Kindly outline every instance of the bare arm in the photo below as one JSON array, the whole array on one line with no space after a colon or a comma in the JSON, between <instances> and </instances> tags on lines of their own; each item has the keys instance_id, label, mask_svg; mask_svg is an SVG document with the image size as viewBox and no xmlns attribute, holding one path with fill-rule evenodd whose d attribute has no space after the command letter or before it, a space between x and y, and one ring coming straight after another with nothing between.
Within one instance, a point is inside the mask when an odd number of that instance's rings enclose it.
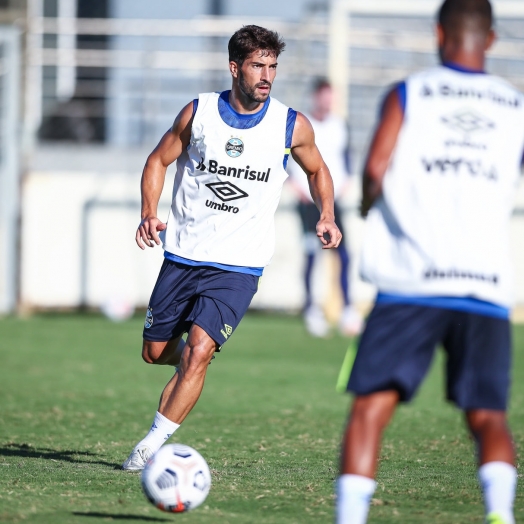
<instances>
[{"instance_id":1,"label":"bare arm","mask_svg":"<svg viewBox=\"0 0 524 524\"><path fill-rule=\"evenodd\" d=\"M340 243L342 236L334 221L334 195L332 178L315 143L314 131L308 119L298 112L293 135L291 153L293 157L307 175L312 198L320 212L320 219L317 225L317 235L322 243L324 249L336 248ZM324 239L324 234L329 235L329 240Z\"/></svg>"},{"instance_id":2,"label":"bare arm","mask_svg":"<svg viewBox=\"0 0 524 524\"><path fill-rule=\"evenodd\" d=\"M142 199L141 214L141 221L135 237L137 244L141 249L145 249L145 245L152 247L161 243L157 232L166 229L166 224L161 222L157 217L157 208L164 184L167 167L177 159L190 143L193 109L193 101L185 106L176 118L172 127L162 138L159 143L149 156L144 167L141 182L141 195Z\"/></svg>"},{"instance_id":3,"label":"bare arm","mask_svg":"<svg viewBox=\"0 0 524 524\"><path fill-rule=\"evenodd\" d=\"M396 145L398 136L404 117L399 99L397 89L390 92L385 101L381 119L378 125L371 143L363 174L362 187L361 217L365 217L374 203L382 193L383 179L388 167L393 152Z\"/></svg>"}]
</instances>

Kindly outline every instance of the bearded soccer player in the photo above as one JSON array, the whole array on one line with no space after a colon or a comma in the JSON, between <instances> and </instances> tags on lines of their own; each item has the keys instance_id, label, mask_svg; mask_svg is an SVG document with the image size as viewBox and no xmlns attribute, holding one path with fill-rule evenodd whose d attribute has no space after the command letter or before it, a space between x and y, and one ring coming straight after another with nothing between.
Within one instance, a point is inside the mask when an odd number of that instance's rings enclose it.
<instances>
[{"instance_id":1,"label":"bearded soccer player","mask_svg":"<svg viewBox=\"0 0 524 524\"><path fill-rule=\"evenodd\" d=\"M341 240L341 234L334 221L333 183L329 172L315 144L313 130L307 118L269 96L277 69L277 58L286 46L277 33L251 24L237 31L229 41L229 66L232 78L232 89L221 93L204 93L184 107L169 130L148 158L142 177L142 219L136 235L137 244L143 249L163 243L165 258L149 303L143 335L142 357L147 363L176 366L177 370L162 392L159 406L149 433L135 447L123 465L123 470L140 471L150 456L173 434L194 406L201 394L208 365L216 352L232 335L246 311L257 289L259 279L274 251L274 216L286 175L285 167L290 153L302 167L308 178L312 196L320 211L320 217L316 229L319 241L325 249L337 248ZM163 186L167 167L176 160L177 165L171 210L166 225L157 216L157 207Z\"/></svg>"},{"instance_id":2,"label":"bearded soccer player","mask_svg":"<svg viewBox=\"0 0 524 524\"><path fill-rule=\"evenodd\" d=\"M509 309L513 300L509 248L509 223L524 145L524 97L507 82L484 72L485 54L494 41L492 10L488 0L445 0L439 11L437 33L442 65L413 75L388 94L364 169L362 212L367 219L361 269L364 278L378 287L378 295L359 346L347 388L355 395L342 446L341 474L337 482L337 524L364 524L375 485L375 477L381 437L399 402L410 401L427 372L437 344L442 344L447 354L447 398L463 410L468 427L477 445L479 467L478 476L485 503L487 524L514 524L513 507L516 485L515 452L506 417L511 361Z\"/></svg>"}]
</instances>

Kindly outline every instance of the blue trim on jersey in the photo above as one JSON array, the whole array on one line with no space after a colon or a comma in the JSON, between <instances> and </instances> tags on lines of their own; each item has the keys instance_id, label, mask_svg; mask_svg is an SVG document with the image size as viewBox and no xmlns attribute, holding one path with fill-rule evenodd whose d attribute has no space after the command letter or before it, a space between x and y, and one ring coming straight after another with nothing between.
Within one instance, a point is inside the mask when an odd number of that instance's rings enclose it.
<instances>
[{"instance_id":1,"label":"blue trim on jersey","mask_svg":"<svg viewBox=\"0 0 524 524\"><path fill-rule=\"evenodd\" d=\"M403 114L404 116L406 106L407 94L407 86L405 81L402 81L397 84L393 86L393 88L388 91L386 95L383 99L379 107L379 116L381 120L384 114L385 106L387 100L390 94L396 92L398 97L398 100Z\"/></svg>"},{"instance_id":2,"label":"blue trim on jersey","mask_svg":"<svg viewBox=\"0 0 524 524\"><path fill-rule=\"evenodd\" d=\"M196 267L211 267L227 271L251 275L259 277L262 276L264 268L240 266L236 266L224 264L208 262L196 261L178 256L164 250L164 257L170 261L189 266Z\"/></svg>"},{"instance_id":3,"label":"blue trim on jersey","mask_svg":"<svg viewBox=\"0 0 524 524\"><path fill-rule=\"evenodd\" d=\"M192 117L194 117L196 113L198 106L199 101L198 98L193 100L193 106Z\"/></svg>"},{"instance_id":4,"label":"blue trim on jersey","mask_svg":"<svg viewBox=\"0 0 524 524\"><path fill-rule=\"evenodd\" d=\"M405 114L406 105L407 97L407 86L405 81L403 81L398 84L396 88L400 105L401 107L402 113Z\"/></svg>"},{"instance_id":5,"label":"blue trim on jersey","mask_svg":"<svg viewBox=\"0 0 524 524\"><path fill-rule=\"evenodd\" d=\"M456 71L469 74L485 74L487 73L483 70L479 70L468 68L453 62L443 62L442 64L443 66Z\"/></svg>"},{"instance_id":6,"label":"blue trim on jersey","mask_svg":"<svg viewBox=\"0 0 524 524\"><path fill-rule=\"evenodd\" d=\"M389 304L404 304L424 306L463 311L508 320L510 313L509 309L492 303L469 297L424 296L416 295L386 294L378 292L376 299L376 303Z\"/></svg>"},{"instance_id":7,"label":"blue trim on jersey","mask_svg":"<svg viewBox=\"0 0 524 524\"><path fill-rule=\"evenodd\" d=\"M224 122L231 127L239 129L249 129L254 127L260 123L264 117L270 104L270 97L265 101L261 110L255 113L246 114L242 114L235 111L229 102L230 89L220 94L218 102L218 109L221 117Z\"/></svg>"},{"instance_id":8,"label":"blue trim on jersey","mask_svg":"<svg viewBox=\"0 0 524 524\"><path fill-rule=\"evenodd\" d=\"M289 107L287 116L286 127L285 149L290 151L292 144L292 139L297 116L297 113L298 112ZM286 169L289 157L289 153L285 152L283 161L283 165L284 169Z\"/></svg>"}]
</instances>

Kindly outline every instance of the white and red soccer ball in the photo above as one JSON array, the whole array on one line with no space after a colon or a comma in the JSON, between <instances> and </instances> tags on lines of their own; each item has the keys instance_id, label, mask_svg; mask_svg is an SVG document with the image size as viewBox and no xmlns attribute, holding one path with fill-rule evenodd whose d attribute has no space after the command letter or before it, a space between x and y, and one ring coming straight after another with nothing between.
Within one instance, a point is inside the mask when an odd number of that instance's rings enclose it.
<instances>
[{"instance_id":1,"label":"white and red soccer ball","mask_svg":"<svg viewBox=\"0 0 524 524\"><path fill-rule=\"evenodd\" d=\"M141 475L142 488L149 501L158 508L167 512L181 513L194 509L204 502L209 492L211 485L211 477L209 468L204 458L195 450L191 447L179 444L163 445L159 451L155 453L147 463Z\"/></svg>"}]
</instances>

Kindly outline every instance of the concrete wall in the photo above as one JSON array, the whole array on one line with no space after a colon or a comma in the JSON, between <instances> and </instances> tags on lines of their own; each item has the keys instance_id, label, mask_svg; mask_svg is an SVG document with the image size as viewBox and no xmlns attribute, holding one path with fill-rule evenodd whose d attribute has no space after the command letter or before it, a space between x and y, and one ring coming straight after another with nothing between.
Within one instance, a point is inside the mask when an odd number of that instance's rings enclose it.
<instances>
[{"instance_id":1,"label":"concrete wall","mask_svg":"<svg viewBox=\"0 0 524 524\"><path fill-rule=\"evenodd\" d=\"M135 244L134 236L140 218L139 191L140 170L148 153L90 148L48 149L42 151L33 164L41 167L26 174L22 196L21 297L22 306L28 308L64 308L81 306L100 307L112 300L123 300L137 306L146 306L163 258L161 247L141 251ZM276 216L277 245L272 264L266 269L258 292L253 302L253 307L287 310L300 310L304 297L302 282L303 255L300 222L294 210L294 196L290 188L285 186L280 207ZM320 252L314 276L314 293L319 303L329 302L333 316L341 302L336 290L336 257L332 253ZM347 212L345 222L353 249L357 250L362 224L355 213ZM167 218L174 170L170 167L159 210L160 217ZM370 301L373 293L369 286L355 282L354 296L359 301ZM348 199L346 205L353 205L357 195L353 192L353 199ZM57 156L62 157L61 168L57 170ZM356 266L352 270L356 281Z\"/></svg>"},{"instance_id":2,"label":"concrete wall","mask_svg":"<svg viewBox=\"0 0 524 524\"><path fill-rule=\"evenodd\" d=\"M136 306L146 306L162 261L161 247L141 251L135 244L134 237L139 220L139 184L141 168L148 152L100 148L47 148L40 151L33 164L40 167L29 172L25 177L22 193L21 274L21 302L23 307L38 308L101 307L113 300L126 302ZM285 186L276 220L277 242L273 261L264 273L259 290L252 303L252 307L295 311L302 307L304 296L301 277L303 269L303 252L299 219L294 210L294 196L290 188ZM344 204L347 209L344 224L354 257L352 272L353 299L360 304L370 304L375 290L358 279L358 252L363 233L363 223L355 211L359 196L359 187L351 188ZM328 316L334 319L341 303L337 287L336 271L337 257L328 252L321 252L314 276L314 293L317 301L327 307ZM516 300L519 305L524 305L524 187L522 184L516 196L517 210L512 223ZM167 218L174 172L173 165L169 170L159 210L160 218Z\"/></svg>"}]
</instances>

